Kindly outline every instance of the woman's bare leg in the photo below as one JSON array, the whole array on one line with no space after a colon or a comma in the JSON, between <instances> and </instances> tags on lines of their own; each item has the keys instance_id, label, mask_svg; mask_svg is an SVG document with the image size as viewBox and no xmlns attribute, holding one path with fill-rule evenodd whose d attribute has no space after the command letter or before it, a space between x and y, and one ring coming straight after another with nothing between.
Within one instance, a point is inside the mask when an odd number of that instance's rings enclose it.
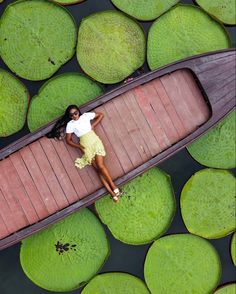
<instances>
[{"instance_id":1,"label":"woman's bare leg","mask_svg":"<svg viewBox=\"0 0 236 294\"><path fill-rule=\"evenodd\" d=\"M105 179L109 184L112 190L116 189L117 188L118 188L113 181L107 168L104 163L104 156L98 155L95 156L95 161L99 171Z\"/></svg>"},{"instance_id":2,"label":"woman's bare leg","mask_svg":"<svg viewBox=\"0 0 236 294\"><path fill-rule=\"evenodd\" d=\"M106 188L108 191L112 196L112 197L116 196L116 195L111 188L109 184L105 179L101 173L100 173L96 163L94 162L96 161L92 161L92 163L93 167L97 170L98 174L99 177L102 183Z\"/></svg>"}]
</instances>

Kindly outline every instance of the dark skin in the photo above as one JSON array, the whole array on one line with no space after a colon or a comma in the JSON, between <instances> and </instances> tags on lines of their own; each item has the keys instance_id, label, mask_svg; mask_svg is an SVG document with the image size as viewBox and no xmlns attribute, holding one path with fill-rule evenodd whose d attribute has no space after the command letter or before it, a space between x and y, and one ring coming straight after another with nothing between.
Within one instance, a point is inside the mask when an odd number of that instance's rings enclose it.
<instances>
[{"instance_id":1,"label":"dark skin","mask_svg":"<svg viewBox=\"0 0 236 294\"><path fill-rule=\"evenodd\" d=\"M92 163L93 166L96 170L101 181L106 188L112 196L114 201L117 202L118 200L118 195L117 197L113 190L117 188L118 188L113 181L109 172L104 162L104 156L98 155L96 155L95 158ZM78 148L84 153L84 147L79 143L77 143L73 142L72 137L72 133L67 133L66 136L66 143L73 147ZM104 116L103 113L99 112L95 112L95 117L93 120L92 125L91 123L92 130L100 123ZM70 112L71 118L74 120L78 120L80 116L77 109L71 109Z\"/></svg>"}]
</instances>

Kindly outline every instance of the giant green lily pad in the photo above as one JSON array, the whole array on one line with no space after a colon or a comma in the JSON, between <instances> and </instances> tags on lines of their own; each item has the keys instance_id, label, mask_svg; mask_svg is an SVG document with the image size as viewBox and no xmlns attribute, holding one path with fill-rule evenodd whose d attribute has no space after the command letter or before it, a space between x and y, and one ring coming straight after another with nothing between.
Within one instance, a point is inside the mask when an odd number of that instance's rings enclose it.
<instances>
[{"instance_id":1,"label":"giant green lily pad","mask_svg":"<svg viewBox=\"0 0 236 294\"><path fill-rule=\"evenodd\" d=\"M236 266L236 233L234 233L232 237L231 244L231 248L230 248L232 260L235 266Z\"/></svg>"},{"instance_id":2,"label":"giant green lily pad","mask_svg":"<svg viewBox=\"0 0 236 294\"><path fill-rule=\"evenodd\" d=\"M169 176L157 168L153 168L141 176L139 176L123 187L124 194L118 203L114 205L114 204L108 196L103 198L95 203L95 206L100 218L108 227L113 235L122 242L135 245L148 243L161 236L168 228L173 218L175 211L175 201Z\"/></svg>"},{"instance_id":3,"label":"giant green lily pad","mask_svg":"<svg viewBox=\"0 0 236 294\"><path fill-rule=\"evenodd\" d=\"M197 3L208 13L224 23L232 25L236 24L236 1L234 0L196 0Z\"/></svg>"},{"instance_id":4,"label":"giant green lily pad","mask_svg":"<svg viewBox=\"0 0 236 294\"><path fill-rule=\"evenodd\" d=\"M142 281L134 276L124 273L105 273L107 274L102 274L98 275L92 279L84 289L83 288L82 294L90 294L94 293L99 294L125 294L149 294L149 292L143 281Z\"/></svg>"},{"instance_id":5,"label":"giant green lily pad","mask_svg":"<svg viewBox=\"0 0 236 294\"><path fill-rule=\"evenodd\" d=\"M236 111L234 111L230 114L221 122L211 130L200 138L187 147L187 149L192 157L197 161L203 165L211 167L220 168L232 168L236 167L236 155L235 151L236 147Z\"/></svg>"},{"instance_id":6,"label":"giant green lily pad","mask_svg":"<svg viewBox=\"0 0 236 294\"><path fill-rule=\"evenodd\" d=\"M234 283L235 284L231 283L233 284L229 284L221 287L214 292L214 294L235 294L236 292L236 284Z\"/></svg>"},{"instance_id":7,"label":"giant green lily pad","mask_svg":"<svg viewBox=\"0 0 236 294\"><path fill-rule=\"evenodd\" d=\"M84 0L54 0L54 2L56 2L60 4L61 5L70 5L80 3L86 1Z\"/></svg>"},{"instance_id":8,"label":"giant green lily pad","mask_svg":"<svg viewBox=\"0 0 236 294\"><path fill-rule=\"evenodd\" d=\"M47 229L28 238L23 240L20 253L20 261L25 274L37 285L45 289L58 292L69 291L80 287L94 276L101 268L109 254L109 245L103 227L96 217L87 209L83 209Z\"/></svg>"},{"instance_id":9,"label":"giant green lily pad","mask_svg":"<svg viewBox=\"0 0 236 294\"><path fill-rule=\"evenodd\" d=\"M210 239L220 238L231 233L236 229L235 216L236 202L235 204L236 182L234 175L225 170L204 169L194 174L185 185L182 191L180 201L182 217L189 232Z\"/></svg>"},{"instance_id":10,"label":"giant green lily pad","mask_svg":"<svg viewBox=\"0 0 236 294\"><path fill-rule=\"evenodd\" d=\"M77 51L77 58L80 65L87 74L96 80L106 84L116 83L121 81L131 74L143 64L145 60L145 48L146 44L144 32L141 26L137 22L120 12L112 10L95 13L83 19L79 28Z\"/></svg>"},{"instance_id":11,"label":"giant green lily pad","mask_svg":"<svg viewBox=\"0 0 236 294\"><path fill-rule=\"evenodd\" d=\"M4 137L13 134L21 129L24 125L26 117L28 107L29 99L29 95L27 90L25 86L17 79L11 74L4 70L0 69L0 137Z\"/></svg>"},{"instance_id":12,"label":"giant green lily pad","mask_svg":"<svg viewBox=\"0 0 236 294\"><path fill-rule=\"evenodd\" d=\"M65 63L72 57L75 51L77 30L75 22L69 12L65 9L52 1L40 0L21 0L13 3L8 6L1 17L0 26L0 55L9 68L18 75L26 79L33 80L42 80L51 76Z\"/></svg>"},{"instance_id":13,"label":"giant green lily pad","mask_svg":"<svg viewBox=\"0 0 236 294\"><path fill-rule=\"evenodd\" d=\"M119 9L137 19L145 21L152 20L160 16L160 15L164 13L174 5L180 1L178 0L132 0L134 1L126 0L111 0L114 5Z\"/></svg>"},{"instance_id":14,"label":"giant green lily pad","mask_svg":"<svg viewBox=\"0 0 236 294\"><path fill-rule=\"evenodd\" d=\"M28 125L31 132L36 130L42 126L62 115L68 105L73 104L80 105L93 99L103 93L103 89L96 83L85 76L81 74L75 73L66 73L55 77L46 82L40 89L38 94L32 98L29 110L28 117Z\"/></svg>"},{"instance_id":15,"label":"giant green lily pad","mask_svg":"<svg viewBox=\"0 0 236 294\"><path fill-rule=\"evenodd\" d=\"M146 283L152 294L161 293L195 293L202 294L211 293L217 287L221 274L221 266L220 259L216 250L207 240L190 234L178 234L163 237L154 242L147 254L144 267L144 274Z\"/></svg>"},{"instance_id":16,"label":"giant green lily pad","mask_svg":"<svg viewBox=\"0 0 236 294\"><path fill-rule=\"evenodd\" d=\"M155 69L178 60L194 55L198 54L230 47L230 40L226 31L222 25L213 19L198 7L190 5L177 5L159 18L152 24L148 34L147 57L148 64L151 69Z\"/></svg>"}]
</instances>

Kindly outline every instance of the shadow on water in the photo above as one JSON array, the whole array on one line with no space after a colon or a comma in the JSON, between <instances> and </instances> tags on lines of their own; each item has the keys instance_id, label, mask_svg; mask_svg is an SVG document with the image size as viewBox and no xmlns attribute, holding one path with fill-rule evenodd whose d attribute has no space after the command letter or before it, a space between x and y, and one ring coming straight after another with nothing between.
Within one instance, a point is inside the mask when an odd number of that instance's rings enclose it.
<instances>
[{"instance_id":1,"label":"shadow on water","mask_svg":"<svg viewBox=\"0 0 236 294\"><path fill-rule=\"evenodd\" d=\"M33 284L24 274L20 265L19 259L20 243L0 252L0 294L40 294L53 293L42 289ZM182 233L187 232L182 220L179 207L179 199L182 188L191 175L204 167L199 164L192 159L185 149L163 163L158 166L168 173L171 177L177 204L177 211L173 221L169 229L165 234ZM127 272L143 279L143 266L146 254L150 245L134 246L127 245L115 239L111 234L107 228L105 228L111 247L111 254L101 272L118 271ZM232 262L229 251L230 247L231 235L219 239L210 241L217 250L220 256L222 264L222 276L220 284L235 281L235 269ZM78 25L82 18L96 11L100 11L114 8L109 0L97 0L89 1L89 0L80 4L69 6L68 8L76 20ZM71 71L81 72L75 56L71 60L60 69L56 74ZM21 79L28 89L32 98L45 81L39 82L33 82ZM27 126L18 133L1 140L0 147L5 146L28 132ZM232 39L233 46L235 46L236 40L235 27L227 27ZM0 6L0 16L8 4L13 1L5 0ZM142 23L146 32L150 26L151 22ZM0 59L0 67L7 69L4 63ZM76 290L68 293L75 293L79 294L81 290ZM183 3L192 3L192 1L180 1ZM145 65L145 71L147 71L147 65ZM89 209L94 210L93 205ZM108 86L108 89L115 86Z\"/></svg>"}]
</instances>

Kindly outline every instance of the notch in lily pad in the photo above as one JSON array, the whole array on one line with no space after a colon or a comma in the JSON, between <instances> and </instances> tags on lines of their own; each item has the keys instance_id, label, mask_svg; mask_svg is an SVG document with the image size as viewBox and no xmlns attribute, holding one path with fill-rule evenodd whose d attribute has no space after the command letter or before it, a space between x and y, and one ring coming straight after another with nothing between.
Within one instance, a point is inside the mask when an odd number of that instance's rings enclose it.
<instances>
[{"instance_id":1,"label":"notch in lily pad","mask_svg":"<svg viewBox=\"0 0 236 294\"><path fill-rule=\"evenodd\" d=\"M194 174L186 183L181 193L180 205L181 207L181 213L185 224L189 232L210 239L215 239L223 237L235 231L236 227L235 218L236 204L235 199L236 195L235 194L236 180L233 174L226 170L208 169L204 169Z\"/></svg>"},{"instance_id":2,"label":"notch in lily pad","mask_svg":"<svg viewBox=\"0 0 236 294\"><path fill-rule=\"evenodd\" d=\"M165 233L171 223L174 216L176 207L174 194L169 176L162 171L156 168L153 168L142 175L137 177L122 187L124 194L120 199L119 203L115 205L110 200L108 195L95 203L96 210L103 223L107 225L114 237L125 243L134 245L147 244L158 238Z\"/></svg>"},{"instance_id":3,"label":"notch in lily pad","mask_svg":"<svg viewBox=\"0 0 236 294\"><path fill-rule=\"evenodd\" d=\"M87 209L82 210L73 214L65 219L43 231L23 240L20 252L20 260L23 270L30 280L40 287L50 291L61 292L71 291L80 287L89 281L102 267L110 253L109 244L104 230L98 219Z\"/></svg>"},{"instance_id":4,"label":"notch in lily pad","mask_svg":"<svg viewBox=\"0 0 236 294\"><path fill-rule=\"evenodd\" d=\"M85 287L81 293L82 294L89 294L93 293L100 294L108 293L117 294L148 294L150 293L147 288L144 282L138 278L129 274L120 272L114 272L112 273L107 273L98 275L91 280Z\"/></svg>"},{"instance_id":5,"label":"notch in lily pad","mask_svg":"<svg viewBox=\"0 0 236 294\"><path fill-rule=\"evenodd\" d=\"M20 0L8 5L1 17L0 28L0 54L2 59L11 70L19 76L26 79L35 81L45 79L51 76L74 55L76 44L77 26L71 14L66 9L52 1L40 0Z\"/></svg>"},{"instance_id":6,"label":"notch in lily pad","mask_svg":"<svg viewBox=\"0 0 236 294\"><path fill-rule=\"evenodd\" d=\"M54 77L45 83L40 89L38 95L34 96L31 101L28 116L27 118L29 130L32 132L61 116L64 112L68 105L73 104L80 106L80 105L89 101L102 94L103 94L103 88L97 83L93 81L84 75L77 73L66 73Z\"/></svg>"},{"instance_id":7,"label":"notch in lily pad","mask_svg":"<svg viewBox=\"0 0 236 294\"><path fill-rule=\"evenodd\" d=\"M79 28L77 50L77 59L84 72L94 79L105 84L111 84L120 82L130 75L136 70L142 66L145 60L145 55L146 43L144 31L140 24L123 13L113 10L108 10L102 12L94 13L83 19Z\"/></svg>"},{"instance_id":8,"label":"notch in lily pad","mask_svg":"<svg viewBox=\"0 0 236 294\"><path fill-rule=\"evenodd\" d=\"M221 264L219 256L214 247L206 240L200 237L189 234L177 234L163 237L154 242L147 253L144 266L144 274L146 283L152 294L153 293L197 293L201 294L208 293L212 293L219 283L221 275Z\"/></svg>"},{"instance_id":9,"label":"notch in lily pad","mask_svg":"<svg viewBox=\"0 0 236 294\"><path fill-rule=\"evenodd\" d=\"M218 22L210 17L208 14L198 7L191 5L181 5L179 4L158 18L152 25L149 30L147 48L147 59L149 67L153 70L160 67L184 58L195 55L211 51L228 48L232 45L228 34L225 28Z\"/></svg>"},{"instance_id":10,"label":"notch in lily pad","mask_svg":"<svg viewBox=\"0 0 236 294\"><path fill-rule=\"evenodd\" d=\"M24 125L26 118L28 108L29 100L29 94L27 88L15 77L10 73L0 68L0 90L1 88L0 95L0 137L5 137L13 134L22 129Z\"/></svg>"}]
</instances>

